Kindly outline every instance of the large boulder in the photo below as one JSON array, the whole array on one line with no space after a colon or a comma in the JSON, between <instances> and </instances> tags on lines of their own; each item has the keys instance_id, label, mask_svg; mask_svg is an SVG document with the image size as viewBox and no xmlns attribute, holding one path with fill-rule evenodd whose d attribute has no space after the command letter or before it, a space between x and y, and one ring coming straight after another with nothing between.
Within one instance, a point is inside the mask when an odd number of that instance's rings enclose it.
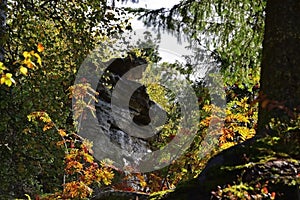
<instances>
[{"instance_id":1,"label":"large boulder","mask_svg":"<svg viewBox=\"0 0 300 200\"><path fill-rule=\"evenodd\" d=\"M121 156L117 159L132 164L138 164L139 160L148 152L152 151L149 141L153 139L152 135L146 135L155 129L155 123L151 122L149 114L150 109L155 109L158 113L162 111L161 107L150 99L145 86L139 83L138 81L142 76L147 64L145 59L128 57L115 59L106 69L99 82L97 87L98 97L98 101L96 104L96 115L100 126L101 132L108 136L110 141L122 149ZM136 158L133 161L132 158Z\"/></svg>"}]
</instances>

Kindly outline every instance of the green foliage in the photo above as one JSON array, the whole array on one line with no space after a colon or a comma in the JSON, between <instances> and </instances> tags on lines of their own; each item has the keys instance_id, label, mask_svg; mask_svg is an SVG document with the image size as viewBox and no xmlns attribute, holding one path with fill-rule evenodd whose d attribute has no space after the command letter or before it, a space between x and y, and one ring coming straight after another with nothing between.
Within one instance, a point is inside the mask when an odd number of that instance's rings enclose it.
<instances>
[{"instance_id":1,"label":"green foliage","mask_svg":"<svg viewBox=\"0 0 300 200\"><path fill-rule=\"evenodd\" d=\"M254 101L259 87L259 78L265 15L264 11L266 3L264 0L236 2L236 1L203 0L205 1L182 1L170 9L148 10L137 10L132 12L141 12L145 23L154 26L159 29L165 29L175 34L184 33L191 42L196 42L198 46L203 46L219 64L225 87L228 103L225 110L222 111L226 113L225 122L219 142L218 142L222 150L228 148L254 136L257 120L257 105ZM198 95L201 117L199 132L187 153L175 162L169 169L169 173L173 180L179 180L185 177L194 177L200 172L205 163L208 158L199 159L198 155L204 155L199 148L207 129L211 122L214 123L223 120L211 114L215 112L221 112L222 108L217 108L210 104L209 91L205 91L205 84L194 88ZM177 129L175 120L162 130L161 137L158 143L159 148L163 146L174 136L173 133ZM188 66L182 67L176 67L180 71L187 74L187 78L192 71ZM212 138L206 145L210 146L215 143ZM176 109L169 116L176 116L178 112ZM214 149L211 155L213 155L221 149ZM167 67L175 67L171 65Z\"/></svg>"},{"instance_id":2,"label":"green foliage","mask_svg":"<svg viewBox=\"0 0 300 200\"><path fill-rule=\"evenodd\" d=\"M260 66L262 55L262 47L266 1L262 0L252 1L234 1L205 0L201 1L182 1L177 5L170 9L161 9L152 11L142 10L138 10L144 13L144 17L145 23L153 25L160 29L166 29L174 33L185 32L190 39L199 43L206 47L220 64L220 70L223 76L226 88L227 98L226 116L220 142L222 148L227 148L254 136L257 122L257 108L256 103L261 99L255 100L258 96ZM295 110L289 109L287 105L284 105L285 97L281 95L287 91L297 91L288 89L289 85L293 88L298 87L291 83L285 84L280 80L269 76L272 71L272 65L268 65L268 79L288 87L281 91L276 88L272 87L265 82L266 90L271 88L279 94L276 97L282 98L282 102L266 98L261 100L262 108L270 112L275 111L281 117L290 123L284 123L282 119L271 119L267 130L269 134L277 133L280 138L285 138L287 144L291 144L290 147L277 143L272 140L268 142L275 146L258 149L259 151L264 150L268 154L278 152L280 150L287 153L280 155L298 155L297 150L297 146L292 140L294 139L298 141L299 135L299 118L296 114ZM269 193L266 186L256 186L241 182L240 184L231 184L215 193L216 199L275 199L275 193ZM178 176L182 172L189 171L188 159L183 158L181 164L179 160L176 161L180 167L175 167L174 162L168 169L170 175L165 177ZM217 123L221 120L213 116L207 116L210 111L222 109L208 104L203 107L206 112L206 117L201 121L203 130L212 122ZM189 155L191 159L195 152L189 149ZM285 77L291 77L288 73L291 73L293 67L288 66L290 70ZM251 156L258 159L260 152ZM280 64L281 68L286 62L282 60ZM274 8L278 9L279 5L274 4ZM272 49L270 49L268 57L272 54ZM290 102L297 102L293 97ZM293 151L283 150L285 147ZM276 44L272 39L271 45ZM270 57L272 63L275 61ZM276 28L271 32L271 36ZM272 148L277 148L273 152ZM294 180L292 184L297 184ZM197 143L194 146L199 147ZM295 76L294 80L298 80ZM203 38L208 36L212 37Z\"/></svg>"},{"instance_id":3,"label":"green foliage","mask_svg":"<svg viewBox=\"0 0 300 200\"><path fill-rule=\"evenodd\" d=\"M55 144L62 138L52 129L44 133L43 128L37 123L29 123L26 116L35 111L42 111L49 114L57 127L62 127L70 131L74 130L71 112L71 100L69 96L68 88L73 84L76 73L86 55L102 40L111 34L130 28L128 21L122 9L108 10L105 1L38 1L9 1L7 12L7 38L3 44L6 51L5 59L1 65L1 86L0 93L1 99L0 110L1 114L0 127L0 157L2 161L0 168L1 182L0 193L14 197L21 197L25 194L49 193L62 188L62 184L64 169L64 151ZM38 44L36 51L28 51L34 48Z\"/></svg>"},{"instance_id":4,"label":"green foliage","mask_svg":"<svg viewBox=\"0 0 300 200\"><path fill-rule=\"evenodd\" d=\"M46 132L51 131L52 134L54 129L61 138L61 140L56 143L57 147L61 147L65 151L64 162L64 176L62 184L63 189L52 194L46 194L39 198L47 200L54 199L65 199L69 198L76 199L82 199L92 195L93 189L90 187L94 184L103 185L109 185L114 175L111 170L105 162L101 162L101 168L99 165L94 159L92 155L92 143L84 139L78 140L81 138L74 133L67 133L64 129L59 129L56 125L51 119L47 113L43 112L34 112L27 116L28 120L38 126L43 126L43 131ZM80 95L80 94L71 94L74 95ZM83 111L80 112L83 114Z\"/></svg>"},{"instance_id":5,"label":"green foliage","mask_svg":"<svg viewBox=\"0 0 300 200\"><path fill-rule=\"evenodd\" d=\"M182 1L170 9L163 9L146 11L142 10L136 12L142 12L142 18L146 24L154 26L159 29L166 29L174 33L184 33L188 39L203 47L220 63L225 85L230 86L237 85L239 88L248 90L252 92L253 87L259 85L260 61L261 61L262 45L264 26L265 10L266 0L246 1L241 2L233 1L205 0L203 1Z\"/></svg>"},{"instance_id":6,"label":"green foliage","mask_svg":"<svg viewBox=\"0 0 300 200\"><path fill-rule=\"evenodd\" d=\"M268 189L268 184L266 183L262 185L263 184L258 183L254 186L256 187L251 186L246 183L240 182L239 184L232 185L228 185L228 186L223 188L219 187L217 191L213 191L212 194L214 198L219 199L240 199L244 200L249 199L263 199L274 200L277 193L273 192L269 192Z\"/></svg>"},{"instance_id":7,"label":"green foliage","mask_svg":"<svg viewBox=\"0 0 300 200\"><path fill-rule=\"evenodd\" d=\"M130 29L129 18L123 9L108 10L105 1L34 1L9 1L8 14L8 38L5 44L7 52L5 61L0 63L0 95L1 99L0 110L1 114L0 127L0 146L1 156L0 177L5 177L1 182L0 193L10 196L19 197L28 194L55 193L44 198L84 198L90 195L90 186L95 179L105 185L109 185L114 174L103 164L101 170L97 170L92 156L88 152L89 143L74 143L74 138L67 139L75 129L71 113L69 92L74 91L74 87L81 87L84 95L88 92L94 95L94 90L88 85L77 85L70 88L73 83L76 73L85 56L98 44L102 42L114 43L107 39L113 34ZM185 0L167 11L163 9L152 11L138 10L143 12L146 23L177 33L185 32L189 40L205 48L220 66L220 71L223 76L227 100L226 109L212 105L208 90L205 86L205 81L192 83L198 98L200 116L199 131L186 153L167 167L161 170L144 174L130 174L123 176L124 180L134 177L138 180L141 192L147 189L152 192L173 188L180 182L197 176L201 171L210 157L220 151L254 137L257 120L257 108L255 100L259 86L259 77L265 13L265 0L228 1L214 0L191 1ZM151 81L147 88L150 98L159 104L167 112L168 122L162 126L159 135L152 143L152 149L161 149L173 139L180 128L180 110L173 93L159 83L154 68L147 68L148 77ZM263 187L242 183L221 188L212 194L219 199L248 199L254 196L259 199L273 199L275 195ZM139 41L136 48L130 49L128 56L142 57L151 63L160 61L157 49L158 37L152 41L150 33L145 33L145 41ZM288 134L299 129L299 115L289 125L275 121L270 122L270 129L282 134ZM191 81L194 66L163 63L165 69L177 69ZM221 132L211 132L211 137L204 141L209 126L220 123L223 119L213 114L223 112L227 114ZM92 108L81 99L75 107L75 121L86 107ZM133 191L133 189L120 184L116 189ZM163 155L161 161L170 159L171 155ZM104 53L111 56L110 50L105 48ZM27 51L32 49L38 44L36 51ZM294 154L299 148L291 148ZM146 43L148 48L142 49ZM68 182L62 182L67 177ZM74 94L81 98L80 94ZM216 135L221 136L217 140Z\"/></svg>"}]
</instances>

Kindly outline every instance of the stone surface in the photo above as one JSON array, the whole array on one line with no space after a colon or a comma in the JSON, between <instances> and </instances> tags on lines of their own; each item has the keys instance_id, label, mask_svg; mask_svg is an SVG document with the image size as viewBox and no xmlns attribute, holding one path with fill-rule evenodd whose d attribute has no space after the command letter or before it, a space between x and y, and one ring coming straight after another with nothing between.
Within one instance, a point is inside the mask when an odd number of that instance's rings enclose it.
<instances>
[{"instance_id":1,"label":"stone surface","mask_svg":"<svg viewBox=\"0 0 300 200\"><path fill-rule=\"evenodd\" d=\"M110 142L116 145L116 149L121 148L121 152L118 152L119 156L115 159L121 161L120 165L137 165L144 155L152 151L149 140L153 138L153 132L155 129L155 122L151 122L149 111L154 109L156 113L163 112L162 108L150 99L145 86L139 83L138 81L142 76L143 70L145 70L146 64L146 60L135 58L127 57L123 59L119 58L116 59L108 66L97 87L97 92L99 92L98 101L96 104L96 115L99 123L99 127L104 134L108 137Z\"/></svg>"}]
</instances>

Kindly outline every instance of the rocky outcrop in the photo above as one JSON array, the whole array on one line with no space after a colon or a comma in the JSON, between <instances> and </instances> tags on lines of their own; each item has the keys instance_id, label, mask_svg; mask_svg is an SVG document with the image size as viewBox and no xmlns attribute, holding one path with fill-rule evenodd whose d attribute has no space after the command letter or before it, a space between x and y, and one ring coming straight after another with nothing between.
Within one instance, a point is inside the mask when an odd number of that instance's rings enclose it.
<instances>
[{"instance_id":1,"label":"rocky outcrop","mask_svg":"<svg viewBox=\"0 0 300 200\"><path fill-rule=\"evenodd\" d=\"M129 56L125 58L118 58L111 62L100 79L97 87L98 97L98 101L95 105L96 109L96 114L99 125L100 133L105 135L108 140L102 140L98 145L105 145L109 142L114 144L115 148L109 147L105 150L110 151L118 151L115 155L114 161L116 161L117 167L125 168L130 166L131 168L138 164L144 155L154 150L149 143L155 136L147 134L154 131L156 122L151 121L151 110L158 113L162 111L161 107L150 99L145 86L136 81L141 78L147 64L144 59ZM91 199L106 199L140 199L140 200L149 198L147 194L112 190L104 191L95 188L94 197ZM130 182L129 185L132 188L139 187Z\"/></svg>"},{"instance_id":2,"label":"rocky outcrop","mask_svg":"<svg viewBox=\"0 0 300 200\"><path fill-rule=\"evenodd\" d=\"M128 57L124 58L117 58L109 65L101 78L97 87L97 92L99 93L98 100L99 100L96 104L96 115L100 126L101 132L108 136L110 142L116 145L116 147L121 149L116 159L124 163L119 163L120 166L124 166L128 165L132 166L137 165L144 155L153 150L149 144L149 141L154 137L150 134L155 128L155 123L151 119L149 115L149 110L163 110L155 102L151 101L144 85L140 84L137 80L141 78L147 64L145 59Z\"/></svg>"}]
</instances>

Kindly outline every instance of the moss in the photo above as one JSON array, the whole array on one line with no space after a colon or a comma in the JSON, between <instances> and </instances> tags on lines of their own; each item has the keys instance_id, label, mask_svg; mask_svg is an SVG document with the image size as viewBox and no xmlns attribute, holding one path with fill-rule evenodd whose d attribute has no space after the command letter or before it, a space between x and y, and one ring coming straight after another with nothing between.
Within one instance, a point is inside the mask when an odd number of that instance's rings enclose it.
<instances>
[{"instance_id":1,"label":"moss","mask_svg":"<svg viewBox=\"0 0 300 200\"><path fill-rule=\"evenodd\" d=\"M161 199L171 192L175 191L173 190L164 190L166 191L161 191L153 193L150 195L149 200L160 200Z\"/></svg>"}]
</instances>

